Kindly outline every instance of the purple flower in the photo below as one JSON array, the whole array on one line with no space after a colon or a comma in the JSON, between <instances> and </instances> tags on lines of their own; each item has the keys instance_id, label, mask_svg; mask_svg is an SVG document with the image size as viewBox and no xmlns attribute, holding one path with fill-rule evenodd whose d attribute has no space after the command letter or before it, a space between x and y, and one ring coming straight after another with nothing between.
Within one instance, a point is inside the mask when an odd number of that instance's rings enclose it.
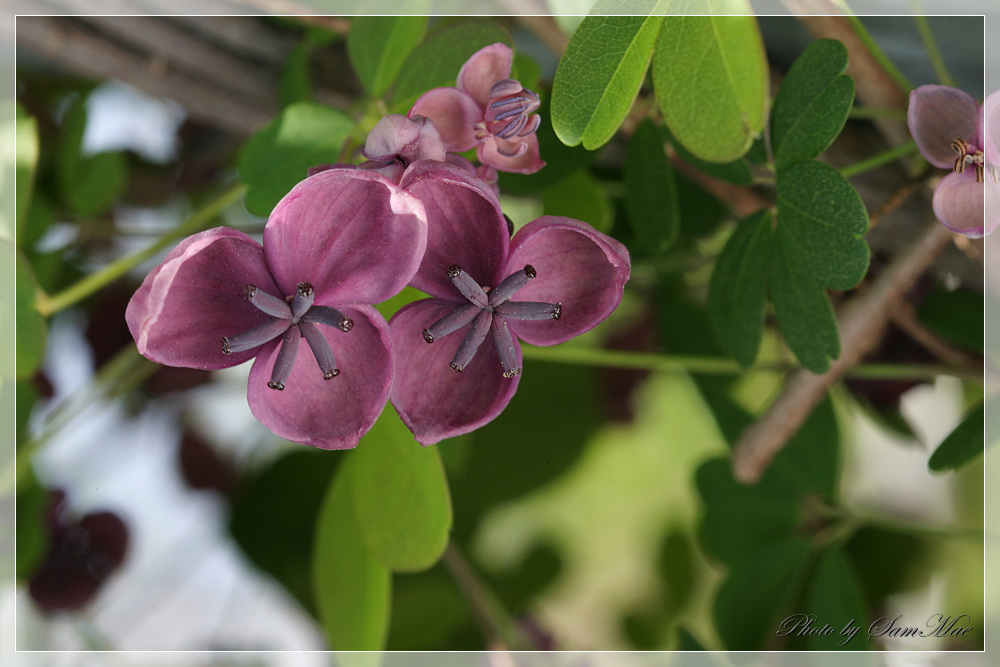
<instances>
[{"instance_id":1,"label":"purple flower","mask_svg":"<svg viewBox=\"0 0 1000 667\"><path fill-rule=\"evenodd\" d=\"M997 140L995 133L1000 129L999 100L994 92L983 106L962 90L942 85L923 85L911 92L908 113L908 125L920 152L933 166L953 170L938 184L933 197L933 207L938 220L950 230L972 238L979 238L991 232L1000 222L997 208L992 201L997 195ZM989 207L991 214L987 220L984 210L987 197L991 200ZM993 134L986 133L988 123Z\"/></svg>"},{"instance_id":2,"label":"purple flower","mask_svg":"<svg viewBox=\"0 0 1000 667\"><path fill-rule=\"evenodd\" d=\"M487 185L461 168L441 163L417 163L406 172L400 185L423 201L430 222L426 254L410 285L434 297L408 304L392 317L389 327L396 358L395 378L390 400L418 441L426 446L475 429L494 419L511 399L518 385L522 359L519 340L542 346L559 344L595 327L617 308L630 273L630 258L624 245L580 221L548 215L528 223L510 239L507 223Z\"/></svg>"},{"instance_id":3,"label":"purple flower","mask_svg":"<svg viewBox=\"0 0 1000 667\"><path fill-rule=\"evenodd\" d=\"M478 160L484 165L503 171L529 174L541 169L545 163L540 159L536 131L541 117L533 113L539 106L539 97L510 77L513 55L509 47L499 42L479 50L464 64L458 76L457 86L432 89L418 99L409 113L410 118L418 115L430 118L440 133L449 151L460 152L475 148Z\"/></svg>"},{"instance_id":4,"label":"purple flower","mask_svg":"<svg viewBox=\"0 0 1000 667\"><path fill-rule=\"evenodd\" d=\"M282 438L326 449L352 448L372 425L387 401L392 375L393 357L386 320L370 305L385 300L403 288L417 270L426 242L426 220L421 203L374 170L330 169L305 179L278 203L265 226L263 247L243 232L219 227L186 238L147 276L127 307L126 320L142 355L168 366L221 369L255 358L249 377L248 400L252 412L262 423ZM297 353L302 337L312 353Z\"/></svg>"}]
</instances>

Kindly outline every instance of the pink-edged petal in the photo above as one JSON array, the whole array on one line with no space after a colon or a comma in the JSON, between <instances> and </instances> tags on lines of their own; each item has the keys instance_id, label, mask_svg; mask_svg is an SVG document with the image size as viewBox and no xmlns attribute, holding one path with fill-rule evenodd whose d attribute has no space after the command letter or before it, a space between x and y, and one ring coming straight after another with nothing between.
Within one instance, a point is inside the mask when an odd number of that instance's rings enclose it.
<instances>
[{"instance_id":1,"label":"pink-edged petal","mask_svg":"<svg viewBox=\"0 0 1000 667\"><path fill-rule=\"evenodd\" d=\"M498 280L509 242L507 226L498 202L490 187L463 167L441 162L419 162L409 167L400 184L423 202L428 222L428 240L422 263L410 285L433 296L459 302L465 301L447 276L448 268L457 264L481 286L494 286Z\"/></svg>"},{"instance_id":2,"label":"pink-edged petal","mask_svg":"<svg viewBox=\"0 0 1000 667\"><path fill-rule=\"evenodd\" d=\"M461 69L457 79L457 85L459 89L469 94L481 109L485 108L488 102L493 85L499 81L510 78L513 57L513 53L509 46L502 43L496 43L481 49L471 56Z\"/></svg>"},{"instance_id":3,"label":"pink-edged petal","mask_svg":"<svg viewBox=\"0 0 1000 667\"><path fill-rule=\"evenodd\" d=\"M510 141L489 135L476 149L477 157L482 164L500 171L527 174L536 172L547 164L540 157L537 136L533 134L514 141Z\"/></svg>"},{"instance_id":4,"label":"pink-edged petal","mask_svg":"<svg viewBox=\"0 0 1000 667\"><path fill-rule=\"evenodd\" d=\"M419 115L430 119L444 143L448 151L461 152L472 148L477 144L475 125L483 120L483 109L470 96L456 88L445 87L433 89L419 97L407 115L411 117Z\"/></svg>"},{"instance_id":5,"label":"pink-edged petal","mask_svg":"<svg viewBox=\"0 0 1000 667\"><path fill-rule=\"evenodd\" d=\"M922 155L937 168L952 168L957 155L952 147L952 142L959 137L965 140L974 148L978 145L978 102L968 94L956 88L939 85L923 85L911 91L908 110L908 127Z\"/></svg>"},{"instance_id":6,"label":"pink-edged petal","mask_svg":"<svg viewBox=\"0 0 1000 667\"><path fill-rule=\"evenodd\" d=\"M355 447L360 439L372 426L387 402L392 379L393 356L387 324L380 314L369 305L339 306L355 324L348 333L321 324L317 327L329 343L340 373L329 380L325 380L315 357L304 340L300 342L294 365L282 392L267 387L280 346L280 339L263 348L252 367L248 384L248 402L255 417L277 435L288 440L325 449L347 449Z\"/></svg>"},{"instance_id":7,"label":"pink-edged petal","mask_svg":"<svg viewBox=\"0 0 1000 667\"><path fill-rule=\"evenodd\" d=\"M987 165L1000 166L1000 90L988 96L980 109L978 126Z\"/></svg>"},{"instance_id":8,"label":"pink-edged petal","mask_svg":"<svg viewBox=\"0 0 1000 667\"><path fill-rule=\"evenodd\" d=\"M300 282L313 284L316 304L331 305L339 303L378 303L396 294L409 282L420 263L426 243L427 223L421 202L375 171L363 169L352 170L333 169L316 174L299 183L275 207L265 227L264 246L268 264L284 294L292 294Z\"/></svg>"},{"instance_id":9,"label":"pink-edged petal","mask_svg":"<svg viewBox=\"0 0 1000 667\"><path fill-rule=\"evenodd\" d=\"M491 421L501 413L517 389L520 377L504 378L501 364L492 340L486 340L463 372L455 372L449 365L471 324L428 345L420 332L456 308L454 304L434 299L428 299L409 304L397 312L390 321L390 332L396 357L395 375L390 399L403 421L422 445L430 445L447 438L470 432ZM522 363L520 347L515 338L513 342L518 366Z\"/></svg>"},{"instance_id":10,"label":"pink-edged petal","mask_svg":"<svg viewBox=\"0 0 1000 667\"><path fill-rule=\"evenodd\" d=\"M369 134L362 153L367 159L382 162L387 162L401 157L407 164L419 159L444 160L446 155L445 145L433 122L422 116L418 115L411 118L397 114L388 114L378 121Z\"/></svg>"},{"instance_id":11,"label":"pink-edged petal","mask_svg":"<svg viewBox=\"0 0 1000 667\"><path fill-rule=\"evenodd\" d=\"M962 173L952 173L945 176L934 191L933 208L936 216L941 223L950 230L971 238L979 238L985 234L984 223L985 184L976 181L974 170L967 169Z\"/></svg>"},{"instance_id":12,"label":"pink-edged petal","mask_svg":"<svg viewBox=\"0 0 1000 667\"><path fill-rule=\"evenodd\" d=\"M513 238L505 272L507 276L531 264L537 276L509 300L516 302L562 303L561 315L558 320L508 320L511 330L525 342L545 346L563 342L591 329L608 317L621 301L624 286L630 275L630 256L624 245L587 224L573 219L554 216L543 216L520 229Z\"/></svg>"},{"instance_id":13,"label":"pink-edged petal","mask_svg":"<svg viewBox=\"0 0 1000 667\"><path fill-rule=\"evenodd\" d=\"M126 321L140 353L155 362L170 366L210 369L226 368L242 363L256 354L257 348L229 355L223 353L222 339L252 329L270 318L249 303L243 292L249 283L275 296L283 296L268 270L261 245L243 232L221 227L204 231L187 238L168 254L162 263L149 273L126 307Z\"/></svg>"}]
</instances>

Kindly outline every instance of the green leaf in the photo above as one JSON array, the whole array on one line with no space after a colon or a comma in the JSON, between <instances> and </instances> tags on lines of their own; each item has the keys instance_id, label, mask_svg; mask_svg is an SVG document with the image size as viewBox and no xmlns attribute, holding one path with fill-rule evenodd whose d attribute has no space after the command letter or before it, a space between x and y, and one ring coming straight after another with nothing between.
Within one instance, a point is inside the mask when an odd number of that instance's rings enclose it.
<instances>
[{"instance_id":1,"label":"green leaf","mask_svg":"<svg viewBox=\"0 0 1000 667\"><path fill-rule=\"evenodd\" d=\"M611 228L614 217L612 205L605 189L598 183L587 169L579 169L562 179L548 186L541 191L544 215L553 215L569 217L587 222L600 231L607 233Z\"/></svg>"},{"instance_id":2,"label":"green leaf","mask_svg":"<svg viewBox=\"0 0 1000 667\"><path fill-rule=\"evenodd\" d=\"M418 571L431 567L440 557L448 543L452 517L448 487L437 447L420 447L393 408L388 407L358 446L352 470L353 501L359 528L364 540L374 557L391 570L402 572Z\"/></svg>"},{"instance_id":3,"label":"green leaf","mask_svg":"<svg viewBox=\"0 0 1000 667\"><path fill-rule=\"evenodd\" d=\"M399 72L396 86L392 94L392 105L394 110L404 113L422 93L436 87L455 87L460 69L471 56L479 50L494 43L503 43L513 47L513 40L504 29L493 23L478 21L470 21L448 27L432 33L412 51Z\"/></svg>"},{"instance_id":4,"label":"green leaf","mask_svg":"<svg viewBox=\"0 0 1000 667\"><path fill-rule=\"evenodd\" d=\"M15 576L18 582L23 582L32 576L45 557L50 543L49 532L46 527L50 498L49 492L39 482L35 476L33 470L29 468L30 477L19 481L15 505Z\"/></svg>"},{"instance_id":5,"label":"green leaf","mask_svg":"<svg viewBox=\"0 0 1000 667\"><path fill-rule=\"evenodd\" d=\"M92 155L83 155L81 151L87 117L85 99L79 96L68 108L63 120L63 139L60 149L58 177L63 197L72 210L84 216L96 216L109 208L124 192L127 174L127 165L124 155L119 152L103 152Z\"/></svg>"},{"instance_id":6,"label":"green leaf","mask_svg":"<svg viewBox=\"0 0 1000 667\"><path fill-rule=\"evenodd\" d=\"M656 127L651 120L647 119L638 126L627 144L624 174L626 192L625 201L630 221L638 239L654 253L664 251L672 245L677 238L680 226L679 205L674 173L664 150L664 146Z\"/></svg>"},{"instance_id":7,"label":"green leaf","mask_svg":"<svg viewBox=\"0 0 1000 667\"><path fill-rule=\"evenodd\" d=\"M857 576L842 549L838 547L827 550L822 555L809 583L806 597L807 613L815 616L816 620L811 627L822 628L828 625L833 631L829 633L808 634L807 643L809 650L865 650L869 648L868 627L868 615L862 591ZM850 627L856 628L856 633L852 636L842 631Z\"/></svg>"},{"instance_id":8,"label":"green leaf","mask_svg":"<svg viewBox=\"0 0 1000 667\"><path fill-rule=\"evenodd\" d=\"M822 286L792 262L789 251L780 237L772 255L769 289L779 327L788 345L802 364L814 373L825 373L829 368L829 362L840 355L840 340L835 316L826 292Z\"/></svg>"},{"instance_id":9,"label":"green leaf","mask_svg":"<svg viewBox=\"0 0 1000 667\"><path fill-rule=\"evenodd\" d=\"M984 292L965 289L958 289L953 291L933 291L927 295L917 309L917 316L920 322L936 333L954 342L974 350L982 351L984 346L984 312L993 309L994 303L984 304Z\"/></svg>"},{"instance_id":10,"label":"green leaf","mask_svg":"<svg viewBox=\"0 0 1000 667\"><path fill-rule=\"evenodd\" d=\"M353 130L355 121L341 111L319 104L300 102L288 106L267 126L253 135L246 144L239 158L240 176L247 186L245 205L253 215L267 217L278 201L306 176L310 167L337 162L341 146Z\"/></svg>"},{"instance_id":11,"label":"green leaf","mask_svg":"<svg viewBox=\"0 0 1000 667\"><path fill-rule=\"evenodd\" d=\"M934 471L954 470L959 468L979 455L983 453L985 446L985 430L984 426L985 410L985 402L982 402L968 413L962 421L945 439L934 452L928 461L929 468Z\"/></svg>"},{"instance_id":12,"label":"green leaf","mask_svg":"<svg viewBox=\"0 0 1000 667\"><path fill-rule=\"evenodd\" d=\"M734 565L718 591L713 611L719 635L729 651L752 651L763 650L776 631L798 592L811 552L810 542L797 538L788 538L747 556Z\"/></svg>"},{"instance_id":13,"label":"green leaf","mask_svg":"<svg viewBox=\"0 0 1000 667\"><path fill-rule=\"evenodd\" d=\"M570 146L581 144L591 151L603 145L613 136L629 111L643 82L663 16L596 16L592 15L585 18L571 39L558 65L552 88L551 120L556 133L563 143Z\"/></svg>"},{"instance_id":14,"label":"green leaf","mask_svg":"<svg viewBox=\"0 0 1000 667\"><path fill-rule=\"evenodd\" d=\"M37 121L22 108L21 104L16 105L16 152L15 156L16 182L16 235L18 246L23 247L28 218L29 206L31 202L35 176L39 153L39 145Z\"/></svg>"},{"instance_id":15,"label":"green leaf","mask_svg":"<svg viewBox=\"0 0 1000 667\"><path fill-rule=\"evenodd\" d=\"M763 333L765 301L773 236L771 228L773 217L769 211L760 211L741 221L723 249L714 268L709 290L709 310L715 335L723 349L746 367L752 365L756 359Z\"/></svg>"},{"instance_id":16,"label":"green leaf","mask_svg":"<svg viewBox=\"0 0 1000 667\"><path fill-rule=\"evenodd\" d=\"M841 434L832 400L827 396L812 410L806 420L773 461L761 483L781 485L789 489L789 493L799 496L818 493L830 503L837 501L840 472L840 452Z\"/></svg>"},{"instance_id":17,"label":"green leaf","mask_svg":"<svg viewBox=\"0 0 1000 667\"><path fill-rule=\"evenodd\" d=\"M815 158L827 149L843 128L853 103L854 95L854 81L844 73L848 64L848 51L838 40L824 39L813 43L798 57L789 70L775 98L771 115L771 134L776 166L779 171L797 161Z\"/></svg>"},{"instance_id":18,"label":"green leaf","mask_svg":"<svg viewBox=\"0 0 1000 667\"><path fill-rule=\"evenodd\" d=\"M355 516L350 471L353 461L349 458L341 466L328 491L321 508L317 525L312 564L313 582L320 620L331 649L338 651L376 651L384 648L389 624L391 593L391 573L369 551L365 545Z\"/></svg>"},{"instance_id":19,"label":"green leaf","mask_svg":"<svg viewBox=\"0 0 1000 667\"><path fill-rule=\"evenodd\" d=\"M423 38L428 20L427 16L358 16L352 19L347 39L347 50L352 64L364 88L370 95L378 97L384 94L400 72L409 54Z\"/></svg>"},{"instance_id":20,"label":"green leaf","mask_svg":"<svg viewBox=\"0 0 1000 667\"><path fill-rule=\"evenodd\" d=\"M747 2L747 16L670 16L665 18L653 55L653 84L664 119L673 136L689 151L703 160L722 163L731 162L743 156L764 127L768 97L768 69L760 31Z\"/></svg>"},{"instance_id":21,"label":"green leaf","mask_svg":"<svg viewBox=\"0 0 1000 667\"><path fill-rule=\"evenodd\" d=\"M863 237L868 232L869 220L865 207L854 187L830 165L814 161L797 162L778 174L776 182L778 219L778 235L788 252L788 256L799 266L802 274L812 277L816 282L832 289L845 290L856 286L867 272L869 260L869 248Z\"/></svg>"},{"instance_id":22,"label":"green leaf","mask_svg":"<svg viewBox=\"0 0 1000 667\"><path fill-rule=\"evenodd\" d=\"M299 102L307 102L313 100L313 87L309 69L310 59L316 43L308 32L295 46L287 57L281 72L279 80L279 97L283 107Z\"/></svg>"},{"instance_id":23,"label":"green leaf","mask_svg":"<svg viewBox=\"0 0 1000 667\"><path fill-rule=\"evenodd\" d=\"M45 320L35 307L35 300L38 287L31 264L19 248L16 252L16 288L15 297L16 319L15 340L16 360L16 379L26 379L33 376L43 360L47 342L47 328Z\"/></svg>"}]
</instances>

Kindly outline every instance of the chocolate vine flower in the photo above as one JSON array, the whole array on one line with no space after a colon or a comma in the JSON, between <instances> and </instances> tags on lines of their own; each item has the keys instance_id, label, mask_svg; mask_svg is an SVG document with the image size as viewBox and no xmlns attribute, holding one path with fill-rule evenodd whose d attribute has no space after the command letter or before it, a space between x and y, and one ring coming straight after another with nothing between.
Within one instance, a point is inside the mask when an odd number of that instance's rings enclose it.
<instances>
[{"instance_id":1,"label":"chocolate vine flower","mask_svg":"<svg viewBox=\"0 0 1000 667\"><path fill-rule=\"evenodd\" d=\"M543 346L559 344L595 327L617 308L630 273L630 257L624 245L577 220L547 215L527 224L510 238L506 220L488 186L459 167L440 163L417 163L406 172L400 185L423 201L429 220L427 251L411 285L434 297L403 306L391 319L389 327L396 358L395 378L390 400L418 441L426 445L475 429L492 420L504 409L516 390L521 370L521 341Z\"/></svg>"},{"instance_id":2,"label":"chocolate vine flower","mask_svg":"<svg viewBox=\"0 0 1000 667\"><path fill-rule=\"evenodd\" d=\"M248 402L255 417L282 438L326 449L352 448L372 425L387 401L394 365L386 321L371 305L399 293L417 269L426 243L426 220L421 203L373 170L329 169L303 180L276 205L265 227L263 247L242 231L218 227L185 239L149 274L126 308L127 323L141 353L152 360L170 366L221 369L255 358L249 377ZM312 354L299 354L300 339L304 338Z\"/></svg>"},{"instance_id":3,"label":"chocolate vine flower","mask_svg":"<svg viewBox=\"0 0 1000 667\"><path fill-rule=\"evenodd\" d=\"M997 170L996 139L987 135L985 124L989 123L993 132L997 132L1000 121L997 117L997 92L983 106L962 90L942 85L924 85L911 92L908 113L908 125L920 152L933 166L953 170L938 184L933 197L933 207L938 220L950 230L975 239L989 233L1000 223L996 206L989 206L990 218L984 217L984 205L987 197L992 199L997 196Z\"/></svg>"},{"instance_id":4,"label":"chocolate vine flower","mask_svg":"<svg viewBox=\"0 0 1000 667\"><path fill-rule=\"evenodd\" d=\"M536 131L541 118L535 113L539 105L538 95L510 77L513 55L510 47L497 42L473 54L460 70L456 86L431 89L417 100L408 115L413 118L417 115L431 118L449 151L460 152L475 148L478 160L484 165L503 171L529 174L539 170L546 164L540 159Z\"/></svg>"}]
</instances>

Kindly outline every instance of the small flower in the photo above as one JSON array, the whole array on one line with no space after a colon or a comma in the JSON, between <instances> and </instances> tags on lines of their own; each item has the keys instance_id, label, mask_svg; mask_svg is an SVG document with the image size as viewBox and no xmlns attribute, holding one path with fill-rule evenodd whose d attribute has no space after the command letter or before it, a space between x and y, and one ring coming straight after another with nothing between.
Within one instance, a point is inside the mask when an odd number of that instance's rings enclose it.
<instances>
[{"instance_id":1,"label":"small flower","mask_svg":"<svg viewBox=\"0 0 1000 667\"><path fill-rule=\"evenodd\" d=\"M920 152L934 167L953 170L938 184L933 197L933 207L938 220L950 230L972 238L979 238L991 232L1000 222L997 207L990 205L991 216L984 218L985 199L996 197L997 170L996 137L987 134L985 125L989 123L994 134L1000 127L997 92L991 95L984 105L980 105L970 95L956 88L938 85L923 85L911 92L908 113L908 125Z\"/></svg>"},{"instance_id":2,"label":"small flower","mask_svg":"<svg viewBox=\"0 0 1000 667\"><path fill-rule=\"evenodd\" d=\"M479 50L464 64L458 76L457 86L432 89L418 99L409 113L410 118L419 115L430 118L440 133L449 151L460 152L475 148L477 157L482 164L503 171L529 174L541 169L545 163L540 159L536 131L540 123L540 117L533 113L539 106L539 96L510 77L513 55L509 47L500 42Z\"/></svg>"},{"instance_id":3,"label":"small flower","mask_svg":"<svg viewBox=\"0 0 1000 667\"><path fill-rule=\"evenodd\" d=\"M126 321L141 353L155 362L173 366L219 370L255 358L249 377L248 402L255 417L282 438L326 449L352 448L372 425L387 401L394 363L387 325L381 315L369 305L389 298L402 289L416 271L426 243L426 220L421 203L372 170L330 169L305 179L278 203L265 226L263 247L243 232L222 227L209 230L185 239L149 274L126 308ZM313 354L298 354L300 339L304 338Z\"/></svg>"},{"instance_id":4,"label":"small flower","mask_svg":"<svg viewBox=\"0 0 1000 667\"><path fill-rule=\"evenodd\" d=\"M438 162L411 165L400 185L423 201L430 222L426 254L411 284L434 297L409 304L394 315L389 325L397 366L390 400L419 442L426 445L478 428L498 416L516 391L521 371L521 341L543 346L564 342L598 325L619 305L631 267L626 247L581 221L548 215L529 223L510 238L506 220L488 186L461 168Z\"/></svg>"}]
</instances>

